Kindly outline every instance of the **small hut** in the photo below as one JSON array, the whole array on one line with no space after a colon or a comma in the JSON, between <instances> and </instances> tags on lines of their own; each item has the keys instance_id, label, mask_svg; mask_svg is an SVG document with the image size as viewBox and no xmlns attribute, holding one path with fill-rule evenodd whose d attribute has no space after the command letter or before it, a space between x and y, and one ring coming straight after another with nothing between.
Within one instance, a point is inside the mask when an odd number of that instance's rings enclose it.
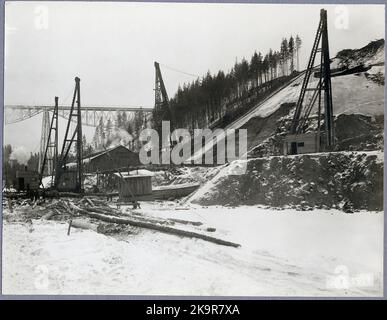
<instances>
[{"instance_id":1,"label":"small hut","mask_svg":"<svg viewBox=\"0 0 387 320\"><path fill-rule=\"evenodd\" d=\"M16 171L16 181L15 185L17 190L19 191L30 190L34 190L38 189L39 185L39 177L38 172L29 170L28 170L26 166L25 169Z\"/></svg>"},{"instance_id":2,"label":"small hut","mask_svg":"<svg viewBox=\"0 0 387 320\"><path fill-rule=\"evenodd\" d=\"M291 155L309 153L313 153L318 152L319 146L318 135L312 132L296 134L286 136L284 142L284 155Z\"/></svg>"},{"instance_id":3,"label":"small hut","mask_svg":"<svg viewBox=\"0 0 387 320\"><path fill-rule=\"evenodd\" d=\"M152 195L152 179L153 173L147 170L135 170L128 173L115 173L116 176L120 177L119 188L119 197L120 201L130 201L134 200L133 197Z\"/></svg>"}]
</instances>

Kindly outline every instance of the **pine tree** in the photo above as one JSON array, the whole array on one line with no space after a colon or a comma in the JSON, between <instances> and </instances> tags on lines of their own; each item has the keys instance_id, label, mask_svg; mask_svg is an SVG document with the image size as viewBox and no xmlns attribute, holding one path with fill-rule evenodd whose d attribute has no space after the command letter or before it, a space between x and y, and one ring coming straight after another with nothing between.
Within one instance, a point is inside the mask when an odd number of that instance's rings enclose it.
<instances>
[{"instance_id":1,"label":"pine tree","mask_svg":"<svg viewBox=\"0 0 387 320\"><path fill-rule=\"evenodd\" d=\"M117 112L115 123L116 127L118 128L122 128L123 126L123 121L121 112Z\"/></svg>"},{"instance_id":2,"label":"pine tree","mask_svg":"<svg viewBox=\"0 0 387 320\"><path fill-rule=\"evenodd\" d=\"M126 129L127 132L133 136L134 136L134 133L133 126L132 122L129 121L127 124Z\"/></svg>"},{"instance_id":3,"label":"pine tree","mask_svg":"<svg viewBox=\"0 0 387 320\"><path fill-rule=\"evenodd\" d=\"M137 111L134 118L134 125L133 123L134 128L134 132L136 136L140 136L139 135L142 130L144 126L144 113L141 109L140 111Z\"/></svg>"},{"instance_id":4,"label":"pine tree","mask_svg":"<svg viewBox=\"0 0 387 320\"><path fill-rule=\"evenodd\" d=\"M268 54L266 54L263 61L262 66L262 72L264 76L265 84L268 80L268 76L267 78L269 67L269 59Z\"/></svg>"},{"instance_id":5,"label":"pine tree","mask_svg":"<svg viewBox=\"0 0 387 320\"><path fill-rule=\"evenodd\" d=\"M300 71L299 62L299 51L302 45L302 43L301 38L297 35L296 34L295 44L297 59L297 71Z\"/></svg>"},{"instance_id":6,"label":"pine tree","mask_svg":"<svg viewBox=\"0 0 387 320\"><path fill-rule=\"evenodd\" d=\"M99 139L100 135L99 131L99 127L98 125L95 129L94 135L93 138L93 143L92 141L94 149L98 150L100 146L99 145Z\"/></svg>"},{"instance_id":7,"label":"pine tree","mask_svg":"<svg viewBox=\"0 0 387 320\"><path fill-rule=\"evenodd\" d=\"M31 151L30 156L30 157L27 162L27 167L28 165L29 170L38 171L39 155L38 153L32 153Z\"/></svg>"},{"instance_id":8,"label":"pine tree","mask_svg":"<svg viewBox=\"0 0 387 320\"><path fill-rule=\"evenodd\" d=\"M288 46L288 50L290 62L290 72L292 73L294 70L294 55L295 45L293 36L291 36L289 40Z\"/></svg>"},{"instance_id":9,"label":"pine tree","mask_svg":"<svg viewBox=\"0 0 387 320\"><path fill-rule=\"evenodd\" d=\"M3 156L4 162L8 162L10 161L10 157L12 153L12 146L10 144L3 146Z\"/></svg>"},{"instance_id":10,"label":"pine tree","mask_svg":"<svg viewBox=\"0 0 387 320\"><path fill-rule=\"evenodd\" d=\"M246 59L244 57L241 62L240 68L241 76L242 92L244 93L247 89L247 84L249 76L249 65Z\"/></svg>"},{"instance_id":11,"label":"pine tree","mask_svg":"<svg viewBox=\"0 0 387 320\"><path fill-rule=\"evenodd\" d=\"M125 110L122 114L122 128L127 128L128 126L128 118L126 113Z\"/></svg>"},{"instance_id":12,"label":"pine tree","mask_svg":"<svg viewBox=\"0 0 387 320\"><path fill-rule=\"evenodd\" d=\"M278 75L278 66L280 62L280 53L277 51L276 50L274 54L275 66L275 76L277 79Z\"/></svg>"},{"instance_id":13,"label":"pine tree","mask_svg":"<svg viewBox=\"0 0 387 320\"><path fill-rule=\"evenodd\" d=\"M280 54L281 52L281 56L282 70L283 68L282 72L284 76L287 75L287 71L288 63L287 65L288 55L288 42L286 38L283 38L281 43Z\"/></svg>"},{"instance_id":14,"label":"pine tree","mask_svg":"<svg viewBox=\"0 0 387 320\"><path fill-rule=\"evenodd\" d=\"M270 48L268 55L268 65L270 76L270 80L273 80L273 50Z\"/></svg>"},{"instance_id":15,"label":"pine tree","mask_svg":"<svg viewBox=\"0 0 387 320\"><path fill-rule=\"evenodd\" d=\"M82 151L83 155L85 155L87 148L87 142L85 134L83 134L82 139Z\"/></svg>"},{"instance_id":16,"label":"pine tree","mask_svg":"<svg viewBox=\"0 0 387 320\"><path fill-rule=\"evenodd\" d=\"M255 51L251 59L250 64L250 71L249 69L250 76L253 82L253 86L256 87L260 84L258 83L259 79L259 75L258 77L259 71L259 58L257 52Z\"/></svg>"},{"instance_id":17,"label":"pine tree","mask_svg":"<svg viewBox=\"0 0 387 320\"><path fill-rule=\"evenodd\" d=\"M262 82L263 70L263 57L260 51L258 54L258 71L259 85L261 85L263 81Z\"/></svg>"},{"instance_id":18,"label":"pine tree","mask_svg":"<svg viewBox=\"0 0 387 320\"><path fill-rule=\"evenodd\" d=\"M107 122L106 129L106 137L107 141L110 141L111 137L112 138L114 131L114 126L112 120L109 118Z\"/></svg>"}]
</instances>

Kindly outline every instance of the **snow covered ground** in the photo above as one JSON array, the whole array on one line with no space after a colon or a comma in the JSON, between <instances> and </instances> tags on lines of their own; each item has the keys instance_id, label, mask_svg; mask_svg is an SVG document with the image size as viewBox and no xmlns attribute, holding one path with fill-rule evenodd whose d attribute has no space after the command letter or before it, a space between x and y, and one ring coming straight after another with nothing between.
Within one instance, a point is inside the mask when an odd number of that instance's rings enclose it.
<instances>
[{"instance_id":1,"label":"snow covered ground","mask_svg":"<svg viewBox=\"0 0 387 320\"><path fill-rule=\"evenodd\" d=\"M188 206L171 202L144 203L137 213L149 216L175 218L204 222L202 229L210 226L216 228L215 236L241 244L240 248L225 247L196 239L183 238L142 229L138 234L128 236L120 240L88 230L72 229L71 235L67 237L67 223L33 220L32 225L4 223L3 231L3 294L114 294L137 295L221 295L251 296L268 295L281 296L285 295L310 296L382 296L383 244L383 213L364 213L346 214L333 210L317 210L306 212L287 210L278 211L256 207L240 207L236 208Z\"/></svg>"}]
</instances>

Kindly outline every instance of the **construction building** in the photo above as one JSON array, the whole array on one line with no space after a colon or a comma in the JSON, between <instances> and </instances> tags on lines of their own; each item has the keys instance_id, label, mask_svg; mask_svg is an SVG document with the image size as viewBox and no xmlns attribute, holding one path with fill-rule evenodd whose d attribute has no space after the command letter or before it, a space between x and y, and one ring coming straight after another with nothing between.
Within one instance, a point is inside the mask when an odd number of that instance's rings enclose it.
<instances>
[{"instance_id":1,"label":"construction building","mask_svg":"<svg viewBox=\"0 0 387 320\"><path fill-rule=\"evenodd\" d=\"M20 170L16 171L16 183L14 184L17 190L20 191L30 190L34 190L38 189L39 185L39 176L38 172L29 170L25 166L25 170Z\"/></svg>"},{"instance_id":2,"label":"construction building","mask_svg":"<svg viewBox=\"0 0 387 320\"><path fill-rule=\"evenodd\" d=\"M121 145L115 147L91 154L83 158L82 165L83 163L83 169L85 173L108 173L117 171L126 170L132 166L136 166L140 165L139 154L130 150ZM74 162L66 164L66 167L70 170L75 169L78 165Z\"/></svg>"},{"instance_id":3,"label":"construction building","mask_svg":"<svg viewBox=\"0 0 387 320\"><path fill-rule=\"evenodd\" d=\"M130 200L131 201L137 196L143 196L152 194L152 179L153 173L147 170L135 170L125 174L121 174L115 173L116 176L119 177L119 197L121 201L126 201Z\"/></svg>"},{"instance_id":4,"label":"construction building","mask_svg":"<svg viewBox=\"0 0 387 320\"><path fill-rule=\"evenodd\" d=\"M139 154L130 150L121 145L115 147L96 153L89 155L83 159L83 163L85 172L88 173L115 171L127 168L131 166L136 166L140 165Z\"/></svg>"},{"instance_id":5,"label":"construction building","mask_svg":"<svg viewBox=\"0 0 387 320\"><path fill-rule=\"evenodd\" d=\"M320 142L318 140L319 138L317 134L313 132L307 132L309 133L296 134L290 135L292 134L286 136L284 142L284 155L294 154L313 153L319 151L319 146Z\"/></svg>"}]
</instances>

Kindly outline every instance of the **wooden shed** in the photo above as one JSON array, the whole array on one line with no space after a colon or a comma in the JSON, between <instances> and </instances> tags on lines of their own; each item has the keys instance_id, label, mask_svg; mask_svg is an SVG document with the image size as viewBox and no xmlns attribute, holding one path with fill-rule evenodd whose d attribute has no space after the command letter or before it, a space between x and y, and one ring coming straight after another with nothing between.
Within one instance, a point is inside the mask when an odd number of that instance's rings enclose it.
<instances>
[{"instance_id":1,"label":"wooden shed","mask_svg":"<svg viewBox=\"0 0 387 320\"><path fill-rule=\"evenodd\" d=\"M119 195L120 201L132 201L132 195L137 196L152 195L152 178L153 174L146 170L135 170L125 174L121 174L123 178L120 178L119 187ZM116 172L115 175L120 176Z\"/></svg>"},{"instance_id":2,"label":"wooden shed","mask_svg":"<svg viewBox=\"0 0 387 320\"><path fill-rule=\"evenodd\" d=\"M15 186L18 191L30 190L34 190L38 189L39 185L39 177L38 172L25 169L26 170L20 170L16 171L16 182Z\"/></svg>"},{"instance_id":3,"label":"wooden shed","mask_svg":"<svg viewBox=\"0 0 387 320\"><path fill-rule=\"evenodd\" d=\"M311 132L307 133L290 135L286 135L284 143L284 154L287 155L297 154L312 153L319 151L319 147L318 134Z\"/></svg>"}]
</instances>

